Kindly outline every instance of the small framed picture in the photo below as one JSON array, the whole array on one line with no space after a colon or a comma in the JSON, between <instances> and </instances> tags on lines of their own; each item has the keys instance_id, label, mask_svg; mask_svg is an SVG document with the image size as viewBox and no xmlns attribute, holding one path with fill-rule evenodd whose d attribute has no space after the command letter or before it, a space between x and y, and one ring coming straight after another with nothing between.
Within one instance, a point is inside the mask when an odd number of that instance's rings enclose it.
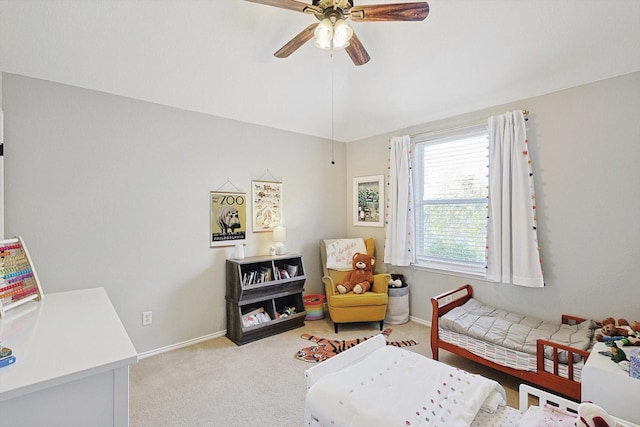
<instances>
[{"instance_id":1,"label":"small framed picture","mask_svg":"<svg viewBox=\"0 0 640 427\"><path fill-rule=\"evenodd\" d=\"M283 186L282 182L266 181L252 181L252 228L254 233L272 231L274 227L282 224L282 190Z\"/></svg>"},{"instance_id":2,"label":"small framed picture","mask_svg":"<svg viewBox=\"0 0 640 427\"><path fill-rule=\"evenodd\" d=\"M384 175L374 175L376 176L355 177L353 186L353 225L358 226L384 227Z\"/></svg>"},{"instance_id":3,"label":"small framed picture","mask_svg":"<svg viewBox=\"0 0 640 427\"><path fill-rule=\"evenodd\" d=\"M229 246L246 243L246 233L247 229L246 218L246 193L235 193L215 191L210 191L210 247Z\"/></svg>"}]
</instances>

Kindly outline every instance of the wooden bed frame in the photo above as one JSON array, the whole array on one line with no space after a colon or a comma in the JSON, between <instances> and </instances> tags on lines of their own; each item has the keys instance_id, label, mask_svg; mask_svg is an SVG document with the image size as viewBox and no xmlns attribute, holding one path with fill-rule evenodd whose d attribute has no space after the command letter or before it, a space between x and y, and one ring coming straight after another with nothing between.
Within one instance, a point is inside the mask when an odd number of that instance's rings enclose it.
<instances>
[{"instance_id":1,"label":"wooden bed frame","mask_svg":"<svg viewBox=\"0 0 640 427\"><path fill-rule=\"evenodd\" d=\"M473 297L473 290L471 285L467 284L460 287L431 298L432 308L431 343L431 347L434 360L438 360L439 349L443 349L478 363L519 378L524 381L531 383L578 401L581 399L581 385L579 381L574 380L573 354L577 354L583 357L586 362L590 352L542 339L538 339L536 352L537 366L536 371L519 370L504 366L483 358L459 346L443 341L439 337L438 326L439 318L452 309L462 305ZM568 352L567 379L558 374L558 354L562 349ZM544 351L545 345L552 348L553 373L544 370ZM562 315L562 324L576 324L588 319L567 315Z\"/></svg>"}]
</instances>

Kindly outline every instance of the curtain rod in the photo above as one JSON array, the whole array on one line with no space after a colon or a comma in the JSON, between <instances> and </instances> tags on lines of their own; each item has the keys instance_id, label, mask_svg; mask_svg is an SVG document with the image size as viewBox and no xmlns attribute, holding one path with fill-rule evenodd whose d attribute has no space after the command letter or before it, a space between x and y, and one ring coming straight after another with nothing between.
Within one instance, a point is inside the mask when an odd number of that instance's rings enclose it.
<instances>
[{"instance_id":1,"label":"curtain rod","mask_svg":"<svg viewBox=\"0 0 640 427\"><path fill-rule=\"evenodd\" d=\"M434 136L442 133L446 133L473 127L485 124L487 119L484 119L473 122L468 123L460 126L447 128L439 130L424 132L417 134L409 135L410 139L427 136ZM529 110L521 110L524 116L526 122L528 120Z\"/></svg>"}]
</instances>

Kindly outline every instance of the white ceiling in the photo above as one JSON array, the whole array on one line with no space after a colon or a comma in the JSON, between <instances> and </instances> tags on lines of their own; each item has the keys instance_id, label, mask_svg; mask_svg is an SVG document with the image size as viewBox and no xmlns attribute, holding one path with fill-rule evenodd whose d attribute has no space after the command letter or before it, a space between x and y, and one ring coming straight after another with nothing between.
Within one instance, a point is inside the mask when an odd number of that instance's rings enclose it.
<instances>
[{"instance_id":1,"label":"white ceiling","mask_svg":"<svg viewBox=\"0 0 640 427\"><path fill-rule=\"evenodd\" d=\"M368 64L356 68L344 52L330 53L316 49L310 41L287 59L275 59L273 53L309 24L316 22L314 16L239 0L0 0L0 70L282 129L328 138L332 138L332 74L334 99L333 137L340 141L350 141L640 70L640 0L428 0L431 14L422 22L350 22L372 59ZM355 5L403 2L407 0L354 0Z\"/></svg>"}]
</instances>

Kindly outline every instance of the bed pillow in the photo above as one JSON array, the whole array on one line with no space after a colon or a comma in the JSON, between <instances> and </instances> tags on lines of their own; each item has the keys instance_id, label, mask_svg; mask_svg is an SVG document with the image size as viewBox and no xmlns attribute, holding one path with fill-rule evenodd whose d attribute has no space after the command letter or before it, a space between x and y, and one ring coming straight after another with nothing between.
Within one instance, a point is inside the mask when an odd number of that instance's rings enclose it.
<instances>
[{"instance_id":1,"label":"bed pillow","mask_svg":"<svg viewBox=\"0 0 640 427\"><path fill-rule=\"evenodd\" d=\"M570 342L573 348L588 349L592 347L594 332L597 325L593 320L586 320L576 325L561 324L559 331L551 337L551 340L565 343ZM561 349L558 353L558 359L559 363L567 364L568 359L568 352ZM553 349L550 347L545 347L544 354L547 359L553 359ZM582 356L574 353L573 356L573 362L577 363L582 360Z\"/></svg>"}]
</instances>

